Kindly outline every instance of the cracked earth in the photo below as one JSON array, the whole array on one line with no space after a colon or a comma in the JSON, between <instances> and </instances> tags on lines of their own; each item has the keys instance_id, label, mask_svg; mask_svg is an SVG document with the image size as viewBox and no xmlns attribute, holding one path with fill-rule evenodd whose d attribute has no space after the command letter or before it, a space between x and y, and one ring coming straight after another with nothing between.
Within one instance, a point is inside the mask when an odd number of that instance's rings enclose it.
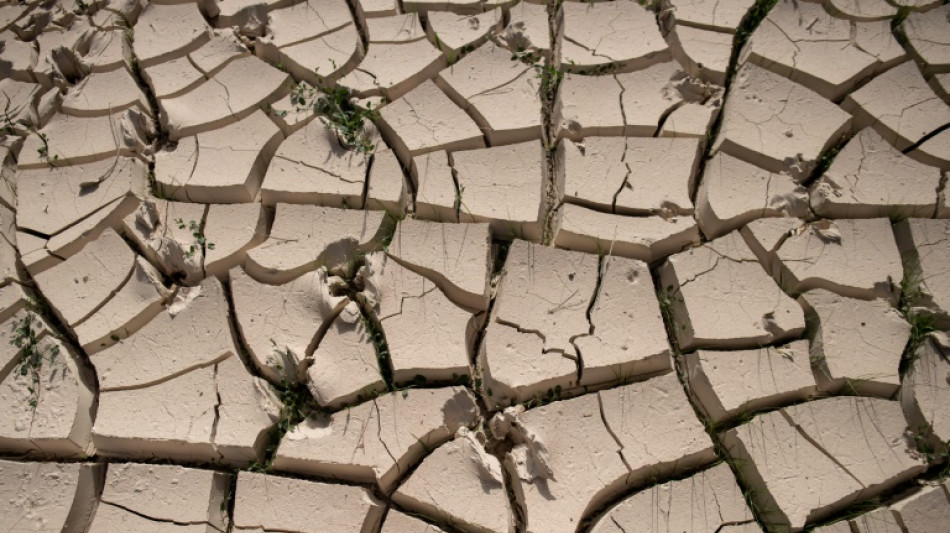
<instances>
[{"instance_id":1,"label":"cracked earth","mask_svg":"<svg viewBox=\"0 0 950 533\"><path fill-rule=\"evenodd\" d=\"M549 0L3 0L0 8L0 533L950 533L950 52L950 4L940 0ZM371 112L355 119L362 145L333 129L332 109L312 104L334 95Z\"/></svg>"}]
</instances>

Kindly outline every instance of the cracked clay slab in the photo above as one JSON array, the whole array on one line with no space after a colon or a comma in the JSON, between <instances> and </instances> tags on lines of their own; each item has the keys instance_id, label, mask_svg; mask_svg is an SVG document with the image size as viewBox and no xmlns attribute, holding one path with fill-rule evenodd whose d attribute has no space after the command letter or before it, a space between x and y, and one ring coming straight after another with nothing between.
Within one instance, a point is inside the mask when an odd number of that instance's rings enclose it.
<instances>
[{"instance_id":1,"label":"cracked clay slab","mask_svg":"<svg viewBox=\"0 0 950 533\"><path fill-rule=\"evenodd\" d=\"M154 465L135 463L109 465L99 506L90 531L100 532L115 531L121 524L143 519L157 523L152 527L158 527L158 523L201 525L219 530L224 530L226 519L223 504L225 500L229 482L227 474L209 470L195 469L172 465ZM139 516L122 516L129 514Z\"/></svg>"},{"instance_id":2,"label":"cracked clay slab","mask_svg":"<svg viewBox=\"0 0 950 533\"><path fill-rule=\"evenodd\" d=\"M279 531L289 533L320 533L327 531L346 533L370 533L378 528L385 508L367 489L361 487L315 482L299 479L286 478L259 473L241 472L238 477L234 503L234 531L254 533L265 531ZM306 513L299 513L295 511L303 506L310 510Z\"/></svg>"},{"instance_id":3,"label":"cracked clay slab","mask_svg":"<svg viewBox=\"0 0 950 533\"><path fill-rule=\"evenodd\" d=\"M369 211L349 210L317 206L279 203L276 207L276 214L268 239L263 243L248 251L247 272L256 279L273 284L283 284L322 265L332 269L343 266L347 261L355 257L357 251L368 251L376 246L376 241L384 224L385 213L381 211ZM299 224L307 220L310 224Z\"/></svg>"},{"instance_id":4,"label":"cracked clay slab","mask_svg":"<svg viewBox=\"0 0 950 533\"><path fill-rule=\"evenodd\" d=\"M851 117L835 105L811 90L751 63L746 63L738 72L733 82L731 92L723 111L722 127L713 148L727 153L772 172L786 172L799 182L805 180L816 166L819 156L851 127Z\"/></svg>"},{"instance_id":5,"label":"cracked clay slab","mask_svg":"<svg viewBox=\"0 0 950 533\"><path fill-rule=\"evenodd\" d=\"M730 527L756 523L730 468L725 462L715 466L684 479L660 484L641 491L623 500L607 512L592 529L592 533L626 533L648 524L656 531L723 531L735 533Z\"/></svg>"},{"instance_id":6,"label":"cracked clay slab","mask_svg":"<svg viewBox=\"0 0 950 533\"><path fill-rule=\"evenodd\" d=\"M941 174L939 169L920 163L898 151L873 129L865 128L849 141L837 155L829 168L811 188L811 205L817 215L832 218L864 218L887 217L894 219L917 217L929 218L935 213L937 198L936 192L940 186Z\"/></svg>"},{"instance_id":7,"label":"cracked clay slab","mask_svg":"<svg viewBox=\"0 0 950 533\"><path fill-rule=\"evenodd\" d=\"M449 299L461 306L479 310L487 308L489 288L489 268L491 252L491 241L488 224L467 224L439 223L407 218L398 223L386 254L408 268L425 276L437 284Z\"/></svg>"},{"instance_id":8,"label":"cracked clay slab","mask_svg":"<svg viewBox=\"0 0 950 533\"><path fill-rule=\"evenodd\" d=\"M752 412L808 399L818 393L810 362L809 343L803 339L779 346L730 351L700 350L685 355L686 367L690 392L697 400L698 407L716 423Z\"/></svg>"},{"instance_id":9,"label":"cracked clay slab","mask_svg":"<svg viewBox=\"0 0 950 533\"><path fill-rule=\"evenodd\" d=\"M450 439L460 427L473 425L477 414L474 396L466 389L458 387L433 389L415 389L390 393L329 416L315 415L305 420L281 442L274 463L274 469L334 477L360 483L376 483L385 491L391 490L398 479L431 449Z\"/></svg>"},{"instance_id":10,"label":"cracked clay slab","mask_svg":"<svg viewBox=\"0 0 950 533\"><path fill-rule=\"evenodd\" d=\"M93 463L24 462L0 460L0 510L5 518L22 531L49 533L61 531L70 531L69 524L86 525L93 514L100 477L105 466Z\"/></svg>"},{"instance_id":11,"label":"cracked clay slab","mask_svg":"<svg viewBox=\"0 0 950 533\"><path fill-rule=\"evenodd\" d=\"M672 312L674 328L681 349L702 348L748 348L795 338L803 332L805 324L803 311L799 305L782 291L761 266L737 231L698 247L672 256L660 268L661 298L666 298Z\"/></svg>"},{"instance_id":12,"label":"cracked clay slab","mask_svg":"<svg viewBox=\"0 0 950 533\"><path fill-rule=\"evenodd\" d=\"M819 220L795 231L781 243L773 255L771 270L778 273L779 282L786 290L797 293L817 288L829 290L849 297L865 299L882 298L893 301L900 293L898 286L902 273L900 256L889 220L883 218L860 219ZM768 243L759 243L767 248Z\"/></svg>"},{"instance_id":13,"label":"cracked clay slab","mask_svg":"<svg viewBox=\"0 0 950 533\"><path fill-rule=\"evenodd\" d=\"M647 381L553 403L516 415L513 428L519 444L507 455L520 479L528 517L527 532L532 533L573 531L582 519L625 491L649 483L649 479L670 474L681 469L713 463L715 457L711 442L692 411L675 374L670 373Z\"/></svg>"},{"instance_id":14,"label":"cracked clay slab","mask_svg":"<svg viewBox=\"0 0 950 533\"><path fill-rule=\"evenodd\" d=\"M335 297L330 294L331 279L324 268L311 271L280 285L261 283L238 267L230 272L230 285L233 304L233 313L239 331L257 368L267 377L277 382L283 378L294 380L299 378L300 367L313 351L332 321L349 300L345 297Z\"/></svg>"},{"instance_id":15,"label":"cracked clay slab","mask_svg":"<svg viewBox=\"0 0 950 533\"><path fill-rule=\"evenodd\" d=\"M804 215L807 211L807 189L799 185L786 173L773 173L723 152L718 152L706 163L704 176L697 193L696 204L696 217L703 234L708 238L713 239L726 234L760 218Z\"/></svg>"},{"instance_id":16,"label":"cracked clay slab","mask_svg":"<svg viewBox=\"0 0 950 533\"><path fill-rule=\"evenodd\" d=\"M431 280L403 266L380 251L367 256L364 278L376 301L373 310L386 338L395 383L407 383L414 380L455 382L469 375L469 347L473 341L474 331L473 317L470 312L452 303Z\"/></svg>"},{"instance_id":17,"label":"cracked clay slab","mask_svg":"<svg viewBox=\"0 0 950 533\"><path fill-rule=\"evenodd\" d=\"M846 97L842 104L842 108L854 115L854 126L860 128L871 126L889 143L899 150L904 150L914 145L926 135L950 123L950 109L927 83L914 61L907 61L882 74ZM949 154L939 154L918 159L927 164L946 167Z\"/></svg>"},{"instance_id":18,"label":"cracked clay slab","mask_svg":"<svg viewBox=\"0 0 950 533\"><path fill-rule=\"evenodd\" d=\"M916 349L912 363L904 377L900 393L900 399L910 427L914 431L921 432L928 436L932 435L939 442L945 443L950 441L950 417L942 407L950 398L950 364L947 358L950 348L950 340L944 332L928 335Z\"/></svg>"},{"instance_id":19,"label":"cracked clay slab","mask_svg":"<svg viewBox=\"0 0 950 533\"><path fill-rule=\"evenodd\" d=\"M475 150L458 151L452 154L452 167L458 180L459 220L465 222L489 222L493 235L504 238L516 237L535 241L540 240L542 219L542 195L548 169L545 165L541 143L533 141L519 144Z\"/></svg>"},{"instance_id":20,"label":"cracked clay slab","mask_svg":"<svg viewBox=\"0 0 950 533\"><path fill-rule=\"evenodd\" d=\"M261 460L268 438L268 431L276 421L280 403L274 391L262 380L250 376L237 355L230 355L220 362L189 371L168 380L138 388L103 391L99 397L99 408L93 431L93 441L99 454L110 457L208 462L221 462L233 465L241 465Z\"/></svg>"},{"instance_id":21,"label":"cracked clay slab","mask_svg":"<svg viewBox=\"0 0 950 533\"><path fill-rule=\"evenodd\" d=\"M360 154L345 148L336 134L321 119L315 119L280 143L266 170L266 175L262 172L263 183L261 190L262 202L269 205L280 203L313 204L339 208L362 208L363 196L370 165L370 154ZM372 126L367 125L371 143L379 145L381 141Z\"/></svg>"},{"instance_id":22,"label":"cracked clay slab","mask_svg":"<svg viewBox=\"0 0 950 533\"><path fill-rule=\"evenodd\" d=\"M913 314L924 314L933 317L936 326L943 329L950 327L950 287L947 280L950 273L945 267L950 257L946 244L950 234L950 221L912 218L894 224L894 231L903 262L903 284L907 286Z\"/></svg>"},{"instance_id":23,"label":"cracked clay slab","mask_svg":"<svg viewBox=\"0 0 950 533\"><path fill-rule=\"evenodd\" d=\"M864 394L890 398L900 385L899 367L905 345L911 334L911 325L905 321L900 312L884 300L878 299L868 301L849 298L817 288L799 296L799 301L806 310L811 346L811 355L818 385L824 390L834 391L846 384L845 390L856 390Z\"/></svg>"},{"instance_id":24,"label":"cracked clay slab","mask_svg":"<svg viewBox=\"0 0 950 533\"><path fill-rule=\"evenodd\" d=\"M567 2L563 4L563 14L562 68L573 70L597 67L603 65L617 65L629 70L638 70L669 58L669 49L660 32L653 11L635 2L617 2L593 4ZM637 39L629 39L630 35L636 35Z\"/></svg>"},{"instance_id":25,"label":"cracked clay slab","mask_svg":"<svg viewBox=\"0 0 950 533\"><path fill-rule=\"evenodd\" d=\"M501 462L486 452L476 434L462 427L454 439L436 449L393 494L393 500L404 508L422 516L435 517L447 523L462 524L473 530L488 533L507 533L513 530L514 522L505 488Z\"/></svg>"},{"instance_id":26,"label":"cracked clay slab","mask_svg":"<svg viewBox=\"0 0 950 533\"><path fill-rule=\"evenodd\" d=\"M753 489L753 499L766 523L772 527L799 531L807 525L828 517L854 502L873 497L916 475L925 468L922 459L912 457L904 442L905 420L898 402L881 399L854 397L836 397L813 401L757 416L749 422L723 434L724 445L738 466L740 474Z\"/></svg>"},{"instance_id":27,"label":"cracked clay slab","mask_svg":"<svg viewBox=\"0 0 950 533\"><path fill-rule=\"evenodd\" d=\"M346 407L383 393L386 389L375 347L372 342L363 317L356 303L351 301L333 321L308 361L310 365L306 372L308 389L318 404L331 409Z\"/></svg>"},{"instance_id":28,"label":"cracked clay slab","mask_svg":"<svg viewBox=\"0 0 950 533\"><path fill-rule=\"evenodd\" d=\"M855 22L828 14L820 4L806 2L800 3L780 2L772 9L750 38L748 48L748 61L787 77L830 100L837 100L854 89L860 80L886 70L901 61L906 54L890 31L890 21Z\"/></svg>"},{"instance_id":29,"label":"cracked clay slab","mask_svg":"<svg viewBox=\"0 0 950 533\"><path fill-rule=\"evenodd\" d=\"M22 453L54 454L62 457L82 458L92 453L91 434L95 403L94 380L75 351L69 345L50 335L41 334L37 349L47 359L37 371L35 381L32 372L23 373L27 366L16 366L0 382L0 404L6 415L0 423L0 447L13 452ZM22 352L20 358L21 363L27 354Z\"/></svg>"}]
</instances>

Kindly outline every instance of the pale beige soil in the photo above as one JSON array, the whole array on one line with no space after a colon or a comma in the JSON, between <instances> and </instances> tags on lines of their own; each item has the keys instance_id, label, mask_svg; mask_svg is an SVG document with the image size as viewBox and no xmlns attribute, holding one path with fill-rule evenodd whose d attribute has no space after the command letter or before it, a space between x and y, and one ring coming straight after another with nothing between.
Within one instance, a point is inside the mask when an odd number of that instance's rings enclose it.
<instances>
[{"instance_id":1,"label":"pale beige soil","mask_svg":"<svg viewBox=\"0 0 950 533\"><path fill-rule=\"evenodd\" d=\"M67 0L0 1L0 533L950 533L950 203L950 4L938 0Z\"/></svg>"}]
</instances>

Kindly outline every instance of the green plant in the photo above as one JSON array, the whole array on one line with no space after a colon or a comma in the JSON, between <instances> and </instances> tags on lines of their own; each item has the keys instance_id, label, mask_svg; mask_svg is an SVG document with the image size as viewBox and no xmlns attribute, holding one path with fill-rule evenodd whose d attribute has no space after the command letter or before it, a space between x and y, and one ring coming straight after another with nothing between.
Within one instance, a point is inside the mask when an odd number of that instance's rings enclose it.
<instances>
[{"instance_id":1,"label":"green plant","mask_svg":"<svg viewBox=\"0 0 950 533\"><path fill-rule=\"evenodd\" d=\"M5 105L2 119L3 125L3 131L7 134L12 135L16 133L16 126L11 117L10 116L10 111L11 101L8 96Z\"/></svg>"},{"instance_id":2,"label":"green plant","mask_svg":"<svg viewBox=\"0 0 950 533\"><path fill-rule=\"evenodd\" d=\"M372 104L368 104L365 108L352 103L349 92L341 87L337 87L315 99L314 110L323 115L326 126L340 137L341 144L358 153L369 154L376 148L364 127L364 119L373 119L378 117L377 111L372 108Z\"/></svg>"},{"instance_id":3,"label":"green plant","mask_svg":"<svg viewBox=\"0 0 950 533\"><path fill-rule=\"evenodd\" d=\"M463 204L462 198L465 188L463 184L459 184L456 194L454 202L453 209L457 216L459 215L461 208Z\"/></svg>"},{"instance_id":4,"label":"green plant","mask_svg":"<svg viewBox=\"0 0 950 533\"><path fill-rule=\"evenodd\" d=\"M908 343L908 349L915 351L925 339L927 335L937 330L934 319L931 315L917 313L908 316L907 319L910 323L911 327L911 331Z\"/></svg>"},{"instance_id":5,"label":"green plant","mask_svg":"<svg viewBox=\"0 0 950 533\"><path fill-rule=\"evenodd\" d=\"M904 265L904 276L900 282L901 295L898 309L911 327L910 335L904 350L902 367L915 361L917 348L923 343L927 335L937 330L934 317L925 311L921 312L913 309L917 302L924 297L923 281L924 277L919 265L919 258L905 258Z\"/></svg>"},{"instance_id":6,"label":"green plant","mask_svg":"<svg viewBox=\"0 0 950 533\"><path fill-rule=\"evenodd\" d=\"M277 387L278 397L281 403L281 407L262 460L252 462L247 466L248 470L255 472L269 472L280 443L284 436L295 429L297 425L304 421L310 411L308 404L308 394L305 386L291 383L284 379L279 387Z\"/></svg>"},{"instance_id":7,"label":"green plant","mask_svg":"<svg viewBox=\"0 0 950 533\"><path fill-rule=\"evenodd\" d=\"M656 293L661 313L661 315L668 324L674 324L673 306L677 290L674 286L668 286L668 287L657 289Z\"/></svg>"},{"instance_id":8,"label":"green plant","mask_svg":"<svg viewBox=\"0 0 950 533\"><path fill-rule=\"evenodd\" d=\"M933 467L937 467L937 476L942 479L950 476L950 441L944 442L940 442L934 435L932 427L928 423L924 423L911 432L915 447L929 466Z\"/></svg>"},{"instance_id":9,"label":"green plant","mask_svg":"<svg viewBox=\"0 0 950 533\"><path fill-rule=\"evenodd\" d=\"M537 77L541 83L540 91L543 98L550 102L553 102L558 87L564 76L564 72L556 65L545 60L539 52L532 50L526 50L520 46L517 51L513 52L511 56L511 61L518 61L529 64L535 71Z\"/></svg>"},{"instance_id":10,"label":"green plant","mask_svg":"<svg viewBox=\"0 0 950 533\"><path fill-rule=\"evenodd\" d=\"M13 336L9 343L22 351L22 357L16 369L20 376L29 376L31 383L28 387L31 397L29 404L31 408L35 408L38 401L40 385L40 372L44 363L53 364L59 354L59 347L54 344L41 345L39 341L39 335L43 327L42 322L31 310L27 310L14 324Z\"/></svg>"},{"instance_id":11,"label":"green plant","mask_svg":"<svg viewBox=\"0 0 950 533\"><path fill-rule=\"evenodd\" d=\"M531 409L543 406L555 401L558 401L562 399L561 395L562 389L560 385L556 385L555 387L547 389L544 393L540 392L536 393L529 399L523 403L526 409Z\"/></svg>"},{"instance_id":12,"label":"green plant","mask_svg":"<svg viewBox=\"0 0 950 533\"><path fill-rule=\"evenodd\" d=\"M319 115L327 128L337 136L342 146L349 150L367 155L372 153L376 147L364 125L366 120L378 119L378 111L372 107L372 103L367 103L365 107L355 104L349 91L343 87L322 87L318 89L305 84L294 84L290 97L293 105L299 111L310 108Z\"/></svg>"},{"instance_id":13,"label":"green plant","mask_svg":"<svg viewBox=\"0 0 950 533\"><path fill-rule=\"evenodd\" d=\"M215 244L206 240L201 227L195 220L190 220L187 226L181 217L175 220L179 229L189 229L192 233L192 235L195 240L193 244L189 245L189 249L185 253L186 258L192 258L199 249L207 249L212 250L215 248Z\"/></svg>"},{"instance_id":14,"label":"green plant","mask_svg":"<svg viewBox=\"0 0 950 533\"><path fill-rule=\"evenodd\" d=\"M284 436L295 429L312 412L311 403L312 399L305 385L293 381L284 376L281 380L280 385L276 387L281 406L273 429L264 453L264 458L260 461L253 461L247 465L247 469L254 472L269 472L280 443ZM268 363L274 364L278 370L282 371L284 367L282 362L287 363L294 361L293 353L288 347L281 351L275 341L271 338L274 354L268 359Z\"/></svg>"},{"instance_id":15,"label":"green plant","mask_svg":"<svg viewBox=\"0 0 950 533\"><path fill-rule=\"evenodd\" d=\"M903 30L902 26L905 21L909 15L912 11L912 8L908 6L900 6L898 9L897 14L891 19L890 24L892 31L896 30L900 30L899 33L903 34Z\"/></svg>"},{"instance_id":16,"label":"green plant","mask_svg":"<svg viewBox=\"0 0 950 533\"><path fill-rule=\"evenodd\" d=\"M387 342L381 327L373 317L369 316L368 312L363 309L361 304L361 321L371 342L375 349L377 355L378 365L382 377L387 389L394 392L391 363L389 350Z\"/></svg>"},{"instance_id":17,"label":"green plant","mask_svg":"<svg viewBox=\"0 0 950 533\"><path fill-rule=\"evenodd\" d=\"M37 148L37 152L40 158L41 159L47 161L48 165L52 166L53 162L58 160L59 158L58 154L54 154L50 160L49 153L49 140L47 135L43 133L39 132L34 132L40 139L43 145Z\"/></svg>"},{"instance_id":18,"label":"green plant","mask_svg":"<svg viewBox=\"0 0 950 533\"><path fill-rule=\"evenodd\" d=\"M919 257L905 257L904 266L904 275L900 283L901 294L901 298L899 306L900 310L906 315L910 308L920 299L923 294L922 286L924 279L919 263Z\"/></svg>"},{"instance_id":19,"label":"green plant","mask_svg":"<svg viewBox=\"0 0 950 533\"><path fill-rule=\"evenodd\" d=\"M534 65L537 72L537 76L541 81L542 93L546 96L549 101L553 101L556 93L557 88L564 76L564 72L556 65L550 63L545 65Z\"/></svg>"}]
</instances>

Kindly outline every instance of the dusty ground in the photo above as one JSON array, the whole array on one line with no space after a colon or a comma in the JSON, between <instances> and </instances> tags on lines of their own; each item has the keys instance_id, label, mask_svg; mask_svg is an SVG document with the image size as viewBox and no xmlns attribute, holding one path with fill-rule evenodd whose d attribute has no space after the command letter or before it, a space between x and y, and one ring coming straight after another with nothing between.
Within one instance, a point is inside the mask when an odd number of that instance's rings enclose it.
<instances>
[{"instance_id":1,"label":"dusty ground","mask_svg":"<svg viewBox=\"0 0 950 533\"><path fill-rule=\"evenodd\" d=\"M950 4L936 0L688 0L537 3L475 0L28 0L0 3L0 161L0 532L264 533L732 533L808 531L827 533L949 533L950 358L950 209L945 192L950 164ZM353 120L352 137L330 128L334 108Z\"/></svg>"}]
</instances>

